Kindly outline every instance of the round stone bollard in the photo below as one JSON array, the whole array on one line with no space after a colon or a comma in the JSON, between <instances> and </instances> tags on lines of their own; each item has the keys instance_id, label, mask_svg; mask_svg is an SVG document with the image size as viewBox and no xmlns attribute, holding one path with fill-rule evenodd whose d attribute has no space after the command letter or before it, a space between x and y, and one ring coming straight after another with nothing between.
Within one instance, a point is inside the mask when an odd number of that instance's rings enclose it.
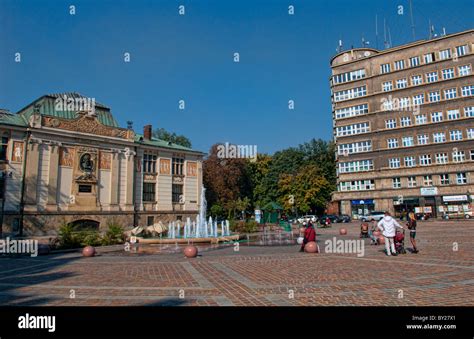
<instances>
[{"instance_id":1,"label":"round stone bollard","mask_svg":"<svg viewBox=\"0 0 474 339\"><path fill-rule=\"evenodd\" d=\"M318 253L318 247L316 242L312 241L310 242L309 242L305 245L304 249L306 253Z\"/></svg>"},{"instance_id":2,"label":"round stone bollard","mask_svg":"<svg viewBox=\"0 0 474 339\"><path fill-rule=\"evenodd\" d=\"M96 253L95 248L92 246L87 246L83 249L82 253L84 257L94 257Z\"/></svg>"},{"instance_id":3,"label":"round stone bollard","mask_svg":"<svg viewBox=\"0 0 474 339\"><path fill-rule=\"evenodd\" d=\"M189 245L185 247L183 251L184 255L188 258L193 258L197 257L198 251L197 247L193 245Z\"/></svg>"},{"instance_id":4,"label":"round stone bollard","mask_svg":"<svg viewBox=\"0 0 474 339\"><path fill-rule=\"evenodd\" d=\"M343 228L342 227L339 231L340 235L347 235L347 229Z\"/></svg>"}]
</instances>

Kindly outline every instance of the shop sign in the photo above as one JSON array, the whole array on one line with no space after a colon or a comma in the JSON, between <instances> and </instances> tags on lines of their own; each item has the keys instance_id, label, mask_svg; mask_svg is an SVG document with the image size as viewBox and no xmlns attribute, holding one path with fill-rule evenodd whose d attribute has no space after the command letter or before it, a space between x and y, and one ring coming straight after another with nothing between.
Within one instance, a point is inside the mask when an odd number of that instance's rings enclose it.
<instances>
[{"instance_id":1,"label":"shop sign","mask_svg":"<svg viewBox=\"0 0 474 339\"><path fill-rule=\"evenodd\" d=\"M420 194L423 196L434 196L438 194L438 192L437 187L424 187L420 188Z\"/></svg>"},{"instance_id":2,"label":"shop sign","mask_svg":"<svg viewBox=\"0 0 474 339\"><path fill-rule=\"evenodd\" d=\"M444 202L467 201L468 199L467 195L457 195L455 196L443 196L443 200Z\"/></svg>"},{"instance_id":3,"label":"shop sign","mask_svg":"<svg viewBox=\"0 0 474 339\"><path fill-rule=\"evenodd\" d=\"M367 199L363 200L351 200L351 204L354 205L365 205L374 204L374 203L373 199Z\"/></svg>"}]
</instances>

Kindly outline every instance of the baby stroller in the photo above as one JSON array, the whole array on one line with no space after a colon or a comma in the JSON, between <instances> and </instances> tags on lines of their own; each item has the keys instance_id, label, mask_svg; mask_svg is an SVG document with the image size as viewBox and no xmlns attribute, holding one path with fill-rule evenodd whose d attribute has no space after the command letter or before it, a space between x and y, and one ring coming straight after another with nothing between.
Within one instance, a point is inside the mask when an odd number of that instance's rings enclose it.
<instances>
[{"instance_id":1,"label":"baby stroller","mask_svg":"<svg viewBox=\"0 0 474 339\"><path fill-rule=\"evenodd\" d=\"M368 238L369 236L369 225L365 222L363 223L362 223L360 227L361 231L360 234L360 238Z\"/></svg>"},{"instance_id":2,"label":"baby stroller","mask_svg":"<svg viewBox=\"0 0 474 339\"><path fill-rule=\"evenodd\" d=\"M394 238L394 242L395 248L397 254L406 254L406 250L404 246L405 232L404 228L401 232L401 230L397 230L396 234Z\"/></svg>"}]
</instances>

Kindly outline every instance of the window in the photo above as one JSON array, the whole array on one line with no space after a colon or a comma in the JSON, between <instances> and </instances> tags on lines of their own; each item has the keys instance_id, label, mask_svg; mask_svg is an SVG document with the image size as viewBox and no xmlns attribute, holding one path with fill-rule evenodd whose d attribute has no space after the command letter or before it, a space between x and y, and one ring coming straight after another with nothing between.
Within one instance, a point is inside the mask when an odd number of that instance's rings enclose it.
<instances>
[{"instance_id":1,"label":"window","mask_svg":"<svg viewBox=\"0 0 474 339\"><path fill-rule=\"evenodd\" d=\"M424 103L424 94L420 94L413 97L413 104L416 105L420 105Z\"/></svg>"},{"instance_id":2,"label":"window","mask_svg":"<svg viewBox=\"0 0 474 339\"><path fill-rule=\"evenodd\" d=\"M416 177L412 176L411 176L407 178L408 183L408 187L416 187L417 185L416 181Z\"/></svg>"},{"instance_id":3,"label":"window","mask_svg":"<svg viewBox=\"0 0 474 339\"><path fill-rule=\"evenodd\" d=\"M400 61L395 61L394 66L395 70L401 70L405 68L405 64L404 60L398 60Z\"/></svg>"},{"instance_id":4,"label":"window","mask_svg":"<svg viewBox=\"0 0 474 339\"><path fill-rule=\"evenodd\" d=\"M368 104L363 104L359 105L343 108L335 110L336 118L337 119L349 117L367 114L368 112Z\"/></svg>"},{"instance_id":5,"label":"window","mask_svg":"<svg viewBox=\"0 0 474 339\"><path fill-rule=\"evenodd\" d=\"M456 182L458 185L463 184L467 184L467 178L466 173L456 173Z\"/></svg>"},{"instance_id":6,"label":"window","mask_svg":"<svg viewBox=\"0 0 474 339\"><path fill-rule=\"evenodd\" d=\"M442 76L444 80L450 79L454 78L454 68L451 68L447 69L443 69L442 72Z\"/></svg>"},{"instance_id":7,"label":"window","mask_svg":"<svg viewBox=\"0 0 474 339\"><path fill-rule=\"evenodd\" d=\"M444 95L445 99L453 99L457 97L457 89L455 88L450 88L452 89L448 89L444 90Z\"/></svg>"},{"instance_id":8,"label":"window","mask_svg":"<svg viewBox=\"0 0 474 339\"><path fill-rule=\"evenodd\" d=\"M399 89L406 88L408 83L406 78L402 78L404 79L399 79L396 81L396 85L397 89Z\"/></svg>"},{"instance_id":9,"label":"window","mask_svg":"<svg viewBox=\"0 0 474 339\"><path fill-rule=\"evenodd\" d=\"M451 53L450 49L446 49L439 52L439 59L441 60L445 60L450 58L451 57Z\"/></svg>"},{"instance_id":10,"label":"window","mask_svg":"<svg viewBox=\"0 0 474 339\"><path fill-rule=\"evenodd\" d=\"M426 175L424 176L423 177L423 186L432 186L433 184L432 176L430 175Z\"/></svg>"},{"instance_id":11,"label":"window","mask_svg":"<svg viewBox=\"0 0 474 339\"><path fill-rule=\"evenodd\" d=\"M458 67L458 75L461 76L466 76L471 74L472 72L471 65L463 65Z\"/></svg>"},{"instance_id":12,"label":"window","mask_svg":"<svg viewBox=\"0 0 474 339\"><path fill-rule=\"evenodd\" d=\"M438 74L435 70L435 72L426 73L426 81L429 83L434 82L438 80Z\"/></svg>"},{"instance_id":13,"label":"window","mask_svg":"<svg viewBox=\"0 0 474 339\"><path fill-rule=\"evenodd\" d=\"M424 154L426 155L420 155L419 158L419 164L423 166L431 165L431 155L427 154L429 155Z\"/></svg>"},{"instance_id":14,"label":"window","mask_svg":"<svg viewBox=\"0 0 474 339\"><path fill-rule=\"evenodd\" d=\"M408 167L412 167L416 166L415 157L413 156L406 156L404 159L405 166Z\"/></svg>"},{"instance_id":15,"label":"window","mask_svg":"<svg viewBox=\"0 0 474 339\"><path fill-rule=\"evenodd\" d=\"M448 120L455 120L460 119L460 113L458 109L453 109L455 110L448 110L447 113Z\"/></svg>"},{"instance_id":16,"label":"window","mask_svg":"<svg viewBox=\"0 0 474 339\"><path fill-rule=\"evenodd\" d=\"M454 130L450 131L450 140L453 141L458 141L462 140L462 131L460 130Z\"/></svg>"},{"instance_id":17,"label":"window","mask_svg":"<svg viewBox=\"0 0 474 339\"><path fill-rule=\"evenodd\" d=\"M364 123L360 123L351 125L341 126L336 128L336 135L338 136L342 136L351 135L369 132L370 130L369 124L370 123L366 122Z\"/></svg>"},{"instance_id":18,"label":"window","mask_svg":"<svg viewBox=\"0 0 474 339\"><path fill-rule=\"evenodd\" d=\"M365 69L360 69L350 72L348 72L336 75L333 76L333 80L335 84L344 83L350 81L361 79L365 77Z\"/></svg>"},{"instance_id":19,"label":"window","mask_svg":"<svg viewBox=\"0 0 474 339\"><path fill-rule=\"evenodd\" d=\"M392 129L397 127L397 124L395 119L389 119L385 121L385 127L388 129Z\"/></svg>"},{"instance_id":20,"label":"window","mask_svg":"<svg viewBox=\"0 0 474 339\"><path fill-rule=\"evenodd\" d=\"M382 74L389 73L390 71L390 64L382 64L381 67L381 72Z\"/></svg>"},{"instance_id":21,"label":"window","mask_svg":"<svg viewBox=\"0 0 474 339\"><path fill-rule=\"evenodd\" d=\"M433 112L435 113L431 113L431 121L434 122L441 122L443 119L443 113L441 112Z\"/></svg>"},{"instance_id":22,"label":"window","mask_svg":"<svg viewBox=\"0 0 474 339\"><path fill-rule=\"evenodd\" d=\"M438 132L433 134L433 142L436 143L441 143L446 142L445 132Z\"/></svg>"},{"instance_id":23,"label":"window","mask_svg":"<svg viewBox=\"0 0 474 339\"><path fill-rule=\"evenodd\" d=\"M393 85L392 81L387 81L389 82L383 82L382 87L382 91L386 92L387 91L391 91L393 89Z\"/></svg>"},{"instance_id":24,"label":"window","mask_svg":"<svg viewBox=\"0 0 474 339\"><path fill-rule=\"evenodd\" d=\"M387 139L387 142L388 148L397 148L398 146L398 139Z\"/></svg>"},{"instance_id":25,"label":"window","mask_svg":"<svg viewBox=\"0 0 474 339\"><path fill-rule=\"evenodd\" d=\"M146 173L156 173L156 165L157 157L156 155L148 154L144 154L143 159L143 171Z\"/></svg>"},{"instance_id":26,"label":"window","mask_svg":"<svg viewBox=\"0 0 474 339\"><path fill-rule=\"evenodd\" d=\"M343 162L339 163L338 167L339 169L339 173L352 173L357 172L368 171L373 170L373 161L371 160L359 160L361 161Z\"/></svg>"},{"instance_id":27,"label":"window","mask_svg":"<svg viewBox=\"0 0 474 339\"><path fill-rule=\"evenodd\" d=\"M7 154L9 138L7 137L3 137L1 138L0 149L0 160L3 161L7 160Z\"/></svg>"},{"instance_id":28,"label":"window","mask_svg":"<svg viewBox=\"0 0 474 339\"><path fill-rule=\"evenodd\" d=\"M450 174L440 174L440 184L443 185L448 185L450 184L449 175Z\"/></svg>"},{"instance_id":29,"label":"window","mask_svg":"<svg viewBox=\"0 0 474 339\"><path fill-rule=\"evenodd\" d=\"M395 188L401 188L401 179L398 177L394 178L392 178L392 187Z\"/></svg>"},{"instance_id":30,"label":"window","mask_svg":"<svg viewBox=\"0 0 474 339\"><path fill-rule=\"evenodd\" d=\"M461 46L457 46L456 49L456 55L459 56L457 57L462 56L467 54L467 45L463 45Z\"/></svg>"},{"instance_id":31,"label":"window","mask_svg":"<svg viewBox=\"0 0 474 339\"><path fill-rule=\"evenodd\" d=\"M401 119L400 117L400 122L402 127L406 127L411 125L411 117L402 117Z\"/></svg>"},{"instance_id":32,"label":"window","mask_svg":"<svg viewBox=\"0 0 474 339\"><path fill-rule=\"evenodd\" d=\"M465 160L465 155L464 151L456 151L452 153L453 158L453 162L464 162Z\"/></svg>"},{"instance_id":33,"label":"window","mask_svg":"<svg viewBox=\"0 0 474 339\"><path fill-rule=\"evenodd\" d=\"M419 85L423 84L422 83L422 76L420 75L414 75L416 76L412 76L411 80L412 84L412 86Z\"/></svg>"},{"instance_id":34,"label":"window","mask_svg":"<svg viewBox=\"0 0 474 339\"><path fill-rule=\"evenodd\" d=\"M469 85L471 86L463 86L462 89L462 95L463 97L470 96L474 95L474 85Z\"/></svg>"},{"instance_id":35,"label":"window","mask_svg":"<svg viewBox=\"0 0 474 339\"><path fill-rule=\"evenodd\" d=\"M435 59L435 54L433 53L429 53L424 55L424 60L425 64L427 64L433 62Z\"/></svg>"},{"instance_id":36,"label":"window","mask_svg":"<svg viewBox=\"0 0 474 339\"><path fill-rule=\"evenodd\" d=\"M172 160L172 174L175 175L184 175L183 166L184 168L184 158L180 157L173 157Z\"/></svg>"},{"instance_id":37,"label":"window","mask_svg":"<svg viewBox=\"0 0 474 339\"><path fill-rule=\"evenodd\" d=\"M0 199L4 199L5 197L5 178L2 176L0 176Z\"/></svg>"},{"instance_id":38,"label":"window","mask_svg":"<svg viewBox=\"0 0 474 339\"><path fill-rule=\"evenodd\" d=\"M428 135L426 134L421 134L423 135L418 135L417 137L418 145L423 145L428 143Z\"/></svg>"},{"instance_id":39,"label":"window","mask_svg":"<svg viewBox=\"0 0 474 339\"><path fill-rule=\"evenodd\" d=\"M390 159L389 160L389 167L392 168L399 168L400 166L400 158L392 158Z\"/></svg>"},{"instance_id":40,"label":"window","mask_svg":"<svg viewBox=\"0 0 474 339\"><path fill-rule=\"evenodd\" d=\"M418 56L414 57L413 57L409 59L410 63L410 67L415 67L420 65L420 57Z\"/></svg>"},{"instance_id":41,"label":"window","mask_svg":"<svg viewBox=\"0 0 474 339\"><path fill-rule=\"evenodd\" d=\"M154 202L156 201L155 197L156 189L156 184L154 183L145 183L147 182L143 183L143 201L146 202Z\"/></svg>"},{"instance_id":42,"label":"window","mask_svg":"<svg viewBox=\"0 0 474 339\"><path fill-rule=\"evenodd\" d=\"M375 189L375 184L373 179L369 179L371 180L358 180L354 181L340 182L339 190L342 191L352 191L367 190L371 190Z\"/></svg>"},{"instance_id":43,"label":"window","mask_svg":"<svg viewBox=\"0 0 474 339\"><path fill-rule=\"evenodd\" d=\"M413 137L409 136L411 137L402 137L402 143L403 147L407 147L414 146L414 144Z\"/></svg>"},{"instance_id":44,"label":"window","mask_svg":"<svg viewBox=\"0 0 474 339\"><path fill-rule=\"evenodd\" d=\"M474 150L470 150L470 160L473 161L474 161Z\"/></svg>"},{"instance_id":45,"label":"window","mask_svg":"<svg viewBox=\"0 0 474 339\"><path fill-rule=\"evenodd\" d=\"M151 226L154 225L154 216L148 216L147 219L147 226Z\"/></svg>"},{"instance_id":46,"label":"window","mask_svg":"<svg viewBox=\"0 0 474 339\"><path fill-rule=\"evenodd\" d=\"M366 86L363 86L359 87L346 90L336 92L334 95L334 100L337 102L345 100L352 99L359 97L364 96L367 94L366 90Z\"/></svg>"},{"instance_id":47,"label":"window","mask_svg":"<svg viewBox=\"0 0 474 339\"><path fill-rule=\"evenodd\" d=\"M474 117L474 106L469 106L471 107L464 107L464 111L465 117Z\"/></svg>"},{"instance_id":48,"label":"window","mask_svg":"<svg viewBox=\"0 0 474 339\"><path fill-rule=\"evenodd\" d=\"M409 107L410 102L410 98L408 97L403 97L401 98L400 99L399 104L400 108L405 108Z\"/></svg>"},{"instance_id":49,"label":"window","mask_svg":"<svg viewBox=\"0 0 474 339\"><path fill-rule=\"evenodd\" d=\"M436 163L439 164L447 164L448 162L448 154L446 153L438 153L435 155Z\"/></svg>"},{"instance_id":50,"label":"window","mask_svg":"<svg viewBox=\"0 0 474 339\"><path fill-rule=\"evenodd\" d=\"M470 139L474 139L474 128L469 128L465 131L467 131L467 138Z\"/></svg>"},{"instance_id":51,"label":"window","mask_svg":"<svg viewBox=\"0 0 474 339\"><path fill-rule=\"evenodd\" d=\"M172 184L172 203L179 203L183 202L183 185L181 184Z\"/></svg>"},{"instance_id":52,"label":"window","mask_svg":"<svg viewBox=\"0 0 474 339\"><path fill-rule=\"evenodd\" d=\"M426 114L422 114L420 115L416 115L415 118L415 124L418 125L424 124L427 123L427 118Z\"/></svg>"},{"instance_id":53,"label":"window","mask_svg":"<svg viewBox=\"0 0 474 339\"><path fill-rule=\"evenodd\" d=\"M429 92L429 102L436 102L440 101L440 92L438 91L432 91L434 92Z\"/></svg>"},{"instance_id":54,"label":"window","mask_svg":"<svg viewBox=\"0 0 474 339\"><path fill-rule=\"evenodd\" d=\"M372 149L372 144L370 140L366 140L368 141L364 141L346 144L342 144L338 145L338 154L343 155L357 153L371 151Z\"/></svg>"}]
</instances>

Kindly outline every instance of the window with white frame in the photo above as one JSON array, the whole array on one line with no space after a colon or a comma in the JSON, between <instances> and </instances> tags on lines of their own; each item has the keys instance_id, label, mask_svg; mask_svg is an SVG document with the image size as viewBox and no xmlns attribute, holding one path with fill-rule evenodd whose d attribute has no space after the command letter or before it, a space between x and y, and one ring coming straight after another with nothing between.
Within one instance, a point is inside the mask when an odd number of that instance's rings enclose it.
<instances>
[{"instance_id":1,"label":"window with white frame","mask_svg":"<svg viewBox=\"0 0 474 339\"><path fill-rule=\"evenodd\" d=\"M411 117L407 116L403 117L400 118L400 123L402 127L406 127L411 125Z\"/></svg>"},{"instance_id":2,"label":"window with white frame","mask_svg":"<svg viewBox=\"0 0 474 339\"><path fill-rule=\"evenodd\" d=\"M386 129L392 129L397 127L397 124L396 119L389 119L385 121L385 125Z\"/></svg>"},{"instance_id":3,"label":"window with white frame","mask_svg":"<svg viewBox=\"0 0 474 339\"><path fill-rule=\"evenodd\" d=\"M402 137L402 143L403 147L407 147L414 146L414 141L413 137L409 136L410 137Z\"/></svg>"},{"instance_id":4,"label":"window with white frame","mask_svg":"<svg viewBox=\"0 0 474 339\"><path fill-rule=\"evenodd\" d=\"M413 104L416 105L420 105L424 103L424 94L419 94L413 97Z\"/></svg>"},{"instance_id":5,"label":"window with white frame","mask_svg":"<svg viewBox=\"0 0 474 339\"><path fill-rule=\"evenodd\" d=\"M465 160L465 152L463 151L454 151L452 154L453 163L454 162L464 162Z\"/></svg>"},{"instance_id":6,"label":"window with white frame","mask_svg":"<svg viewBox=\"0 0 474 339\"><path fill-rule=\"evenodd\" d=\"M387 140L387 147L390 148L397 148L398 146L398 139L392 138L388 139Z\"/></svg>"},{"instance_id":7,"label":"window with white frame","mask_svg":"<svg viewBox=\"0 0 474 339\"><path fill-rule=\"evenodd\" d=\"M389 73L391 69L390 70L390 65L388 62L387 64L383 64L380 66L381 72L382 74Z\"/></svg>"},{"instance_id":8,"label":"window with white frame","mask_svg":"<svg viewBox=\"0 0 474 339\"><path fill-rule=\"evenodd\" d=\"M412 86L421 85L422 83L422 76L420 75L414 75L416 76L412 76L411 79Z\"/></svg>"},{"instance_id":9,"label":"window with white frame","mask_svg":"<svg viewBox=\"0 0 474 339\"><path fill-rule=\"evenodd\" d=\"M438 91L432 91L434 92L429 92L429 102L436 102L440 101L440 92Z\"/></svg>"},{"instance_id":10,"label":"window with white frame","mask_svg":"<svg viewBox=\"0 0 474 339\"><path fill-rule=\"evenodd\" d=\"M363 96L367 95L366 86L360 86L362 87L353 88L346 90L339 91L334 94L334 100L337 102L345 100L352 99Z\"/></svg>"},{"instance_id":11,"label":"window with white frame","mask_svg":"<svg viewBox=\"0 0 474 339\"><path fill-rule=\"evenodd\" d=\"M456 183L459 185L463 184L467 184L467 177L466 173L462 173L464 172L460 173L456 173Z\"/></svg>"},{"instance_id":12,"label":"window with white frame","mask_svg":"<svg viewBox=\"0 0 474 339\"><path fill-rule=\"evenodd\" d=\"M454 130L450 131L450 140L453 141L458 141L462 140L462 131L460 130Z\"/></svg>"},{"instance_id":13,"label":"window with white frame","mask_svg":"<svg viewBox=\"0 0 474 339\"><path fill-rule=\"evenodd\" d=\"M399 107L401 108L405 108L409 107L410 102L410 98L408 97L402 97L401 99L400 97L399 103Z\"/></svg>"},{"instance_id":14,"label":"window with white frame","mask_svg":"<svg viewBox=\"0 0 474 339\"><path fill-rule=\"evenodd\" d=\"M371 190L375 189L375 183L373 179L369 179L371 180L358 180L354 181L340 182L340 191L358 191Z\"/></svg>"},{"instance_id":15,"label":"window with white frame","mask_svg":"<svg viewBox=\"0 0 474 339\"><path fill-rule=\"evenodd\" d=\"M402 78L404 79L400 79L396 80L396 87L397 89L401 89L406 88L408 83L406 78Z\"/></svg>"},{"instance_id":16,"label":"window with white frame","mask_svg":"<svg viewBox=\"0 0 474 339\"><path fill-rule=\"evenodd\" d=\"M474 150L470 150L470 160L473 161L474 161Z\"/></svg>"},{"instance_id":17,"label":"window with white frame","mask_svg":"<svg viewBox=\"0 0 474 339\"><path fill-rule=\"evenodd\" d=\"M398 60L400 61L395 61L394 66L395 70L401 70L405 68L405 61L403 60Z\"/></svg>"},{"instance_id":18,"label":"window with white frame","mask_svg":"<svg viewBox=\"0 0 474 339\"><path fill-rule=\"evenodd\" d=\"M417 185L416 181L416 177L414 176L409 176L408 178L407 176L408 187L416 187Z\"/></svg>"},{"instance_id":19,"label":"window with white frame","mask_svg":"<svg viewBox=\"0 0 474 339\"><path fill-rule=\"evenodd\" d=\"M443 69L442 72L442 78L445 80L454 78L454 68L449 68L447 69Z\"/></svg>"},{"instance_id":20,"label":"window with white frame","mask_svg":"<svg viewBox=\"0 0 474 339\"><path fill-rule=\"evenodd\" d=\"M436 143L441 143L446 142L446 137L444 132L436 132L438 133L433 133L433 142Z\"/></svg>"},{"instance_id":21,"label":"window with white frame","mask_svg":"<svg viewBox=\"0 0 474 339\"><path fill-rule=\"evenodd\" d=\"M469 128L465 131L467 131L467 138L470 139L474 139L474 128Z\"/></svg>"},{"instance_id":22,"label":"window with white frame","mask_svg":"<svg viewBox=\"0 0 474 339\"><path fill-rule=\"evenodd\" d=\"M349 117L363 115L368 113L368 104L362 104L360 105L352 106L339 109L335 110L336 119L344 118Z\"/></svg>"},{"instance_id":23,"label":"window with white frame","mask_svg":"<svg viewBox=\"0 0 474 339\"><path fill-rule=\"evenodd\" d=\"M400 158L390 158L389 161L389 167L392 168L400 168Z\"/></svg>"},{"instance_id":24,"label":"window with white frame","mask_svg":"<svg viewBox=\"0 0 474 339\"><path fill-rule=\"evenodd\" d=\"M432 176L430 175L426 175L424 176L423 177L423 186L432 186L433 184Z\"/></svg>"},{"instance_id":25,"label":"window with white frame","mask_svg":"<svg viewBox=\"0 0 474 339\"><path fill-rule=\"evenodd\" d=\"M434 53L429 53L424 55L424 62L425 64L432 63L435 59Z\"/></svg>"},{"instance_id":26,"label":"window with white frame","mask_svg":"<svg viewBox=\"0 0 474 339\"><path fill-rule=\"evenodd\" d=\"M447 112L447 116L448 120L455 120L460 119L460 113L458 109L453 109L455 110L448 110Z\"/></svg>"},{"instance_id":27,"label":"window with white frame","mask_svg":"<svg viewBox=\"0 0 474 339\"><path fill-rule=\"evenodd\" d=\"M460 45L462 46L457 46L456 49L456 53L458 57L461 56L466 55L467 53L467 45Z\"/></svg>"},{"instance_id":28,"label":"window with white frame","mask_svg":"<svg viewBox=\"0 0 474 339\"><path fill-rule=\"evenodd\" d=\"M464 65L462 66L458 66L458 75L461 76L466 76L471 74L472 72L472 70L471 65Z\"/></svg>"},{"instance_id":29,"label":"window with white frame","mask_svg":"<svg viewBox=\"0 0 474 339\"><path fill-rule=\"evenodd\" d=\"M345 144L339 144L338 147L338 154L341 155L345 155L370 151L372 150L372 142L369 140L365 140L367 141L363 141Z\"/></svg>"},{"instance_id":30,"label":"window with white frame","mask_svg":"<svg viewBox=\"0 0 474 339\"><path fill-rule=\"evenodd\" d=\"M356 124L337 127L336 128L336 136L341 136L352 135L369 132L370 131L370 127L368 122L364 122L366 123L360 123Z\"/></svg>"},{"instance_id":31,"label":"window with white frame","mask_svg":"<svg viewBox=\"0 0 474 339\"><path fill-rule=\"evenodd\" d=\"M426 114L420 114L415 116L415 124L417 125L426 124L427 122L427 118Z\"/></svg>"},{"instance_id":32,"label":"window with white frame","mask_svg":"<svg viewBox=\"0 0 474 339\"><path fill-rule=\"evenodd\" d=\"M418 56L414 57L412 57L409 59L410 63L410 67L415 67L420 65L420 57Z\"/></svg>"},{"instance_id":33,"label":"window with white frame","mask_svg":"<svg viewBox=\"0 0 474 339\"><path fill-rule=\"evenodd\" d=\"M465 117L474 117L474 106L470 106L468 107L464 107L464 113Z\"/></svg>"},{"instance_id":34,"label":"window with white frame","mask_svg":"<svg viewBox=\"0 0 474 339\"><path fill-rule=\"evenodd\" d=\"M474 85L467 85L469 86L464 86L461 88L462 96L465 97L474 95Z\"/></svg>"},{"instance_id":35,"label":"window with white frame","mask_svg":"<svg viewBox=\"0 0 474 339\"><path fill-rule=\"evenodd\" d=\"M450 49L447 49L439 51L439 59L441 60L445 60L450 58L451 57L451 53Z\"/></svg>"},{"instance_id":36,"label":"window with white frame","mask_svg":"<svg viewBox=\"0 0 474 339\"><path fill-rule=\"evenodd\" d=\"M392 81L386 81L388 82L383 82L382 85L382 91L386 92L387 91L391 91L393 89L393 85Z\"/></svg>"},{"instance_id":37,"label":"window with white frame","mask_svg":"<svg viewBox=\"0 0 474 339\"><path fill-rule=\"evenodd\" d=\"M457 97L457 89L455 88L450 88L452 89L448 89L444 90L444 98L447 99L453 99Z\"/></svg>"},{"instance_id":38,"label":"window with white frame","mask_svg":"<svg viewBox=\"0 0 474 339\"><path fill-rule=\"evenodd\" d=\"M404 161L405 167L412 167L416 166L416 161L414 156L406 156L405 158L404 156Z\"/></svg>"},{"instance_id":39,"label":"window with white frame","mask_svg":"<svg viewBox=\"0 0 474 339\"><path fill-rule=\"evenodd\" d=\"M365 69L360 69L353 71L344 73L336 75L333 76L333 80L335 84L344 83L350 81L361 79L365 77Z\"/></svg>"},{"instance_id":40,"label":"window with white frame","mask_svg":"<svg viewBox=\"0 0 474 339\"><path fill-rule=\"evenodd\" d=\"M393 100L389 99L391 100L384 100L382 104L382 110L392 110L393 108Z\"/></svg>"},{"instance_id":41,"label":"window with white frame","mask_svg":"<svg viewBox=\"0 0 474 339\"><path fill-rule=\"evenodd\" d=\"M437 81L438 81L438 72L436 71L434 72L426 73L426 81L427 83L431 83Z\"/></svg>"},{"instance_id":42,"label":"window with white frame","mask_svg":"<svg viewBox=\"0 0 474 339\"><path fill-rule=\"evenodd\" d=\"M443 185L449 185L450 183L449 174L440 174L440 184Z\"/></svg>"},{"instance_id":43,"label":"window with white frame","mask_svg":"<svg viewBox=\"0 0 474 339\"><path fill-rule=\"evenodd\" d=\"M431 113L431 121L434 122L441 122L443 119L443 113L441 112L435 112Z\"/></svg>"},{"instance_id":44,"label":"window with white frame","mask_svg":"<svg viewBox=\"0 0 474 339\"><path fill-rule=\"evenodd\" d=\"M448 162L448 154L446 153L437 153L435 156L436 164L447 164Z\"/></svg>"},{"instance_id":45,"label":"window with white frame","mask_svg":"<svg viewBox=\"0 0 474 339\"><path fill-rule=\"evenodd\" d=\"M431 165L431 155L427 154L424 154L419 156L419 164L423 166Z\"/></svg>"},{"instance_id":46,"label":"window with white frame","mask_svg":"<svg viewBox=\"0 0 474 339\"><path fill-rule=\"evenodd\" d=\"M401 178L399 177L394 177L396 178L392 178L392 187L395 188L401 188Z\"/></svg>"},{"instance_id":47,"label":"window with white frame","mask_svg":"<svg viewBox=\"0 0 474 339\"><path fill-rule=\"evenodd\" d=\"M428 143L428 135L426 134L420 134L422 135L418 135L417 138L418 145L424 145Z\"/></svg>"},{"instance_id":48,"label":"window with white frame","mask_svg":"<svg viewBox=\"0 0 474 339\"><path fill-rule=\"evenodd\" d=\"M339 173L350 173L368 171L373 170L373 161L371 160L361 160L359 161L343 162L339 163Z\"/></svg>"}]
</instances>

